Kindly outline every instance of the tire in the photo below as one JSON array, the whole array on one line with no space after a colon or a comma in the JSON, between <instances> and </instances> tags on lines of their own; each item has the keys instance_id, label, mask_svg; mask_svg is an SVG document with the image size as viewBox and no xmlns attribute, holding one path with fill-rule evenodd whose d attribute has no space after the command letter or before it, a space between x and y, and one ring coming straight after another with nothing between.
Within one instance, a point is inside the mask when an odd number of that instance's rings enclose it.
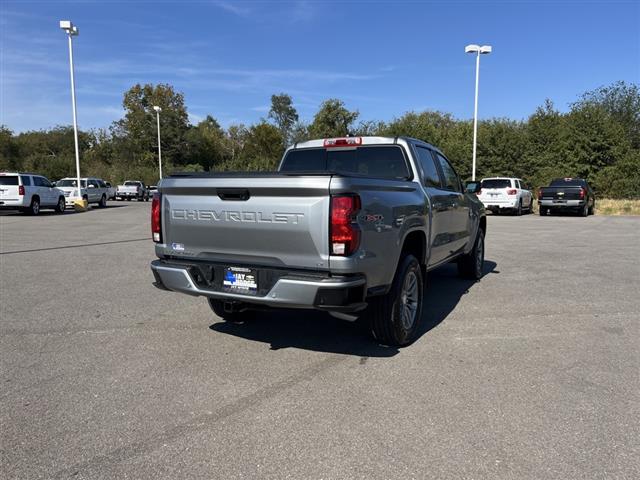
<instances>
[{"instance_id":1,"label":"tire","mask_svg":"<svg viewBox=\"0 0 640 480\"><path fill-rule=\"evenodd\" d=\"M548 209L546 207L540 206L539 209L539 215L542 216L546 216L548 212Z\"/></svg>"},{"instance_id":2,"label":"tire","mask_svg":"<svg viewBox=\"0 0 640 480\"><path fill-rule=\"evenodd\" d=\"M579 211L579 215L583 217L587 217L589 213L589 208L587 203L585 203L585 204L581 210Z\"/></svg>"},{"instance_id":3,"label":"tire","mask_svg":"<svg viewBox=\"0 0 640 480\"><path fill-rule=\"evenodd\" d=\"M103 195L98 205L100 209L101 208L106 208L107 204L107 200L106 195Z\"/></svg>"},{"instance_id":4,"label":"tire","mask_svg":"<svg viewBox=\"0 0 640 480\"><path fill-rule=\"evenodd\" d=\"M144 195L139 196L137 197L137 201L140 202L144 201Z\"/></svg>"},{"instance_id":5,"label":"tire","mask_svg":"<svg viewBox=\"0 0 640 480\"><path fill-rule=\"evenodd\" d=\"M469 253L461 256L458 260L458 272L461 277L474 280L478 280L482 277L484 264L484 231L479 229L472 249Z\"/></svg>"},{"instance_id":6,"label":"tire","mask_svg":"<svg viewBox=\"0 0 640 480\"><path fill-rule=\"evenodd\" d=\"M63 214L65 212L66 204L65 197L60 197L55 209L55 212L59 214Z\"/></svg>"},{"instance_id":7,"label":"tire","mask_svg":"<svg viewBox=\"0 0 640 480\"><path fill-rule=\"evenodd\" d=\"M27 208L27 213L30 215L35 216L39 215L40 211L40 201L38 197L33 197L30 205L28 209Z\"/></svg>"},{"instance_id":8,"label":"tire","mask_svg":"<svg viewBox=\"0 0 640 480\"><path fill-rule=\"evenodd\" d=\"M390 290L387 294L370 299L366 315L369 322L371 332L375 339L382 344L393 346L404 346L413 342L416 338L421 324L423 297L423 279L421 266L415 256L408 254L401 258Z\"/></svg>"},{"instance_id":9,"label":"tire","mask_svg":"<svg viewBox=\"0 0 640 480\"><path fill-rule=\"evenodd\" d=\"M589 215L594 215L595 213L595 201L592 206L589 209Z\"/></svg>"},{"instance_id":10,"label":"tire","mask_svg":"<svg viewBox=\"0 0 640 480\"><path fill-rule=\"evenodd\" d=\"M248 320L253 316L253 312L249 310L229 312L224 311L224 302L220 300L209 298L207 298L208 303L210 308L215 314L217 316L228 322L235 323L240 323Z\"/></svg>"},{"instance_id":11,"label":"tire","mask_svg":"<svg viewBox=\"0 0 640 480\"><path fill-rule=\"evenodd\" d=\"M515 215L518 216L522 216L522 201L520 200L518 204L518 206L515 212Z\"/></svg>"}]
</instances>

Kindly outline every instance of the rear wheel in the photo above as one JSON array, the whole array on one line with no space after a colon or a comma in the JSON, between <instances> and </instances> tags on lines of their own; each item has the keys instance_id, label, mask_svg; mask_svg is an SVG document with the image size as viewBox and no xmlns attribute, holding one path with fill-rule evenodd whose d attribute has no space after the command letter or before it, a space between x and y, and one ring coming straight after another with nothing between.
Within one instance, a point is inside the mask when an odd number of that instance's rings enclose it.
<instances>
[{"instance_id":1,"label":"rear wheel","mask_svg":"<svg viewBox=\"0 0 640 480\"><path fill-rule=\"evenodd\" d=\"M236 310L228 311L225 310L225 302L220 300L211 298L207 298L208 303L212 311L219 317L228 322L237 323L243 322L250 319L254 313L249 310L244 310L240 311Z\"/></svg>"},{"instance_id":2,"label":"rear wheel","mask_svg":"<svg viewBox=\"0 0 640 480\"><path fill-rule=\"evenodd\" d=\"M385 295L370 299L367 313L372 334L380 343L388 345L401 346L407 345L414 341L418 333L421 322L423 297L423 278L421 268L417 258L409 254L402 258L398 266L390 291Z\"/></svg>"},{"instance_id":3,"label":"rear wheel","mask_svg":"<svg viewBox=\"0 0 640 480\"><path fill-rule=\"evenodd\" d=\"M515 212L517 216L522 216L522 201L520 200L517 207L516 212Z\"/></svg>"},{"instance_id":4,"label":"rear wheel","mask_svg":"<svg viewBox=\"0 0 640 480\"><path fill-rule=\"evenodd\" d=\"M589 215L594 215L595 213L595 201L589 209Z\"/></svg>"},{"instance_id":5,"label":"rear wheel","mask_svg":"<svg viewBox=\"0 0 640 480\"><path fill-rule=\"evenodd\" d=\"M458 260L458 272L461 277L476 280L480 279L482 276L484 264L484 231L479 227L472 250L467 254L462 255Z\"/></svg>"},{"instance_id":6,"label":"rear wheel","mask_svg":"<svg viewBox=\"0 0 640 480\"><path fill-rule=\"evenodd\" d=\"M101 199L99 203L99 207L101 208L105 208L107 205L107 200L106 195L102 195Z\"/></svg>"},{"instance_id":7,"label":"rear wheel","mask_svg":"<svg viewBox=\"0 0 640 480\"><path fill-rule=\"evenodd\" d=\"M64 213L66 205L65 199L64 197L60 197L55 209L55 212L60 214Z\"/></svg>"},{"instance_id":8,"label":"rear wheel","mask_svg":"<svg viewBox=\"0 0 640 480\"><path fill-rule=\"evenodd\" d=\"M587 217L589 213L589 209L588 204L585 203L585 204L578 214L583 217Z\"/></svg>"},{"instance_id":9,"label":"rear wheel","mask_svg":"<svg viewBox=\"0 0 640 480\"><path fill-rule=\"evenodd\" d=\"M547 207L541 206L539 206L539 215L542 216L546 216L548 212L548 211Z\"/></svg>"}]
</instances>

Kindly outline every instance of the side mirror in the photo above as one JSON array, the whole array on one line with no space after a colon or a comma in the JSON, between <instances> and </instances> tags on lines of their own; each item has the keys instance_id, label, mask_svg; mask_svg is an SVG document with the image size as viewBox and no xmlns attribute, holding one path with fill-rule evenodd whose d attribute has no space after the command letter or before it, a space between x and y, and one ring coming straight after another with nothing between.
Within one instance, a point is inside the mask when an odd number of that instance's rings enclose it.
<instances>
[{"instance_id":1,"label":"side mirror","mask_svg":"<svg viewBox=\"0 0 640 480\"><path fill-rule=\"evenodd\" d=\"M481 183L479 182L467 182L466 185L465 189L467 193L476 194L480 192L481 190Z\"/></svg>"}]
</instances>

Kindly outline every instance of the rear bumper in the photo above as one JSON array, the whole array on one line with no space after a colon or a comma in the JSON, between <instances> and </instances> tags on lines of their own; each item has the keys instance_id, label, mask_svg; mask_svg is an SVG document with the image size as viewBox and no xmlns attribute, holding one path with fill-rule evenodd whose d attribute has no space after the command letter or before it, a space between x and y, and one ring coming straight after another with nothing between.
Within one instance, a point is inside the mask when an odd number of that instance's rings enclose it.
<instances>
[{"instance_id":1,"label":"rear bumper","mask_svg":"<svg viewBox=\"0 0 640 480\"><path fill-rule=\"evenodd\" d=\"M518 199L503 201L481 200L485 208L489 210L508 209L512 209L517 208L518 204Z\"/></svg>"},{"instance_id":2,"label":"rear bumper","mask_svg":"<svg viewBox=\"0 0 640 480\"><path fill-rule=\"evenodd\" d=\"M119 192L114 196L118 197L122 197L126 198L131 197L137 197L140 195L136 192Z\"/></svg>"},{"instance_id":3,"label":"rear bumper","mask_svg":"<svg viewBox=\"0 0 640 480\"><path fill-rule=\"evenodd\" d=\"M27 207L29 206L25 201L24 199L1 199L0 202L0 209L15 209Z\"/></svg>"},{"instance_id":4,"label":"rear bumper","mask_svg":"<svg viewBox=\"0 0 640 480\"><path fill-rule=\"evenodd\" d=\"M248 295L220 291L213 280L207 281L202 278L208 272L216 273L221 266L213 264L168 262L163 260L156 260L151 263L151 269L155 278L154 285L161 289L179 292L194 296L204 296L232 302L239 302L270 307L315 309L348 313L365 309L366 278L361 275L350 276L310 275L306 272L286 271L278 271L272 285L258 295ZM274 276L271 271L268 276Z\"/></svg>"}]
</instances>

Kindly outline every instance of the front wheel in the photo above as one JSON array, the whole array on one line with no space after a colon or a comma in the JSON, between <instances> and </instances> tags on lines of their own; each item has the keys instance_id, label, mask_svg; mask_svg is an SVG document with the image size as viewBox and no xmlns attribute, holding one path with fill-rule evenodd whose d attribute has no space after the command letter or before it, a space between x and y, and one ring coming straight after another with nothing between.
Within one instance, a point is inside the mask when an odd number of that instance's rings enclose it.
<instances>
[{"instance_id":1,"label":"front wheel","mask_svg":"<svg viewBox=\"0 0 640 480\"><path fill-rule=\"evenodd\" d=\"M539 206L539 215L542 216L546 216L547 214L547 207Z\"/></svg>"},{"instance_id":2,"label":"front wheel","mask_svg":"<svg viewBox=\"0 0 640 480\"><path fill-rule=\"evenodd\" d=\"M385 345L400 346L408 345L416 339L421 322L423 298L423 281L422 270L418 261L415 256L408 254L402 258L398 266L390 291L385 295L372 298L369 302L367 314L370 324L371 331L376 340Z\"/></svg>"},{"instance_id":3,"label":"front wheel","mask_svg":"<svg viewBox=\"0 0 640 480\"><path fill-rule=\"evenodd\" d=\"M59 214L63 214L65 210L66 204L65 199L64 197L60 197L55 209L55 212Z\"/></svg>"},{"instance_id":4,"label":"front wheel","mask_svg":"<svg viewBox=\"0 0 640 480\"><path fill-rule=\"evenodd\" d=\"M461 277L474 280L478 280L482 277L484 264L484 231L479 227L472 250L467 254L462 255L458 260L458 272Z\"/></svg>"}]
</instances>

